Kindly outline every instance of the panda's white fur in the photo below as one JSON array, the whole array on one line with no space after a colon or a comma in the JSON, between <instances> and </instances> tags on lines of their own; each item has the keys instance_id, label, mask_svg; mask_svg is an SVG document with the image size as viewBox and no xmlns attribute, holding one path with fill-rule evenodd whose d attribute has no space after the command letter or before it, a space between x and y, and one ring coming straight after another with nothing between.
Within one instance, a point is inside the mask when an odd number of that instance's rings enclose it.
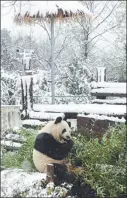
<instances>
[{"instance_id":1,"label":"panda's white fur","mask_svg":"<svg viewBox=\"0 0 127 198\"><path fill-rule=\"evenodd\" d=\"M64 160L56 160L49 157L41 153L35 149L33 151L33 161L35 166L38 171L43 173L47 173L47 165L50 164L55 163L60 164L64 164Z\"/></svg>"},{"instance_id":2,"label":"panda's white fur","mask_svg":"<svg viewBox=\"0 0 127 198\"><path fill-rule=\"evenodd\" d=\"M51 121L46 124L47 125L43 127L39 132L40 133L48 133L52 135L58 142L62 143L67 139L71 138L71 129L68 124L65 120L62 120L60 123L54 124L54 121ZM64 159L62 160L56 160L51 158L46 155L41 153L42 152L37 151L34 147L33 152L33 161L36 168L39 172L41 172L46 173L47 171L47 165L52 163L63 164L64 164ZM63 129L66 129L66 131L62 134Z\"/></svg>"}]
</instances>

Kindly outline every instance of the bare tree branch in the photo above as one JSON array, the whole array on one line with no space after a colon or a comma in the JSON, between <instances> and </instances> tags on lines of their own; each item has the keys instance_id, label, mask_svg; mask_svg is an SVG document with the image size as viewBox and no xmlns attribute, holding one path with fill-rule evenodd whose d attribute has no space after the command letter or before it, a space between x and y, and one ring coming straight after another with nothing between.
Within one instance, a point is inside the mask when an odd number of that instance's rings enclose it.
<instances>
[{"instance_id":1,"label":"bare tree branch","mask_svg":"<svg viewBox=\"0 0 127 198\"><path fill-rule=\"evenodd\" d=\"M55 59L57 59L63 50L65 46L66 41L69 36L70 35L67 35L64 40L60 50L58 51L60 52L56 52L57 55Z\"/></svg>"},{"instance_id":2,"label":"bare tree branch","mask_svg":"<svg viewBox=\"0 0 127 198\"><path fill-rule=\"evenodd\" d=\"M88 51L88 55L89 53L93 48L96 44L100 38L99 36L98 38L95 42L90 48ZM101 35L100 34L100 36L101 36Z\"/></svg>"},{"instance_id":3,"label":"bare tree branch","mask_svg":"<svg viewBox=\"0 0 127 198\"><path fill-rule=\"evenodd\" d=\"M1 2L1 7L5 8L10 7L15 5L17 1L8 1L6 2Z\"/></svg>"},{"instance_id":4,"label":"bare tree branch","mask_svg":"<svg viewBox=\"0 0 127 198\"><path fill-rule=\"evenodd\" d=\"M118 26L119 25L116 25L104 31L97 35L87 42L87 44L88 44L96 38L101 35L105 33L114 28Z\"/></svg>"},{"instance_id":5,"label":"bare tree branch","mask_svg":"<svg viewBox=\"0 0 127 198\"><path fill-rule=\"evenodd\" d=\"M91 21L94 22L103 12L108 3L108 1L106 1L106 2L99 14Z\"/></svg>"},{"instance_id":6,"label":"bare tree branch","mask_svg":"<svg viewBox=\"0 0 127 198\"><path fill-rule=\"evenodd\" d=\"M41 22L43 21L39 22L34 23L42 27L46 32L48 36L49 40L50 42L51 40L51 38L50 33L49 33L47 28L44 22L45 21Z\"/></svg>"},{"instance_id":7,"label":"bare tree branch","mask_svg":"<svg viewBox=\"0 0 127 198\"><path fill-rule=\"evenodd\" d=\"M96 29L109 18L109 17L113 12L113 11L118 3L118 0L117 2L110 12L98 25L93 29L91 30L93 31L89 32L89 35Z\"/></svg>"}]
</instances>

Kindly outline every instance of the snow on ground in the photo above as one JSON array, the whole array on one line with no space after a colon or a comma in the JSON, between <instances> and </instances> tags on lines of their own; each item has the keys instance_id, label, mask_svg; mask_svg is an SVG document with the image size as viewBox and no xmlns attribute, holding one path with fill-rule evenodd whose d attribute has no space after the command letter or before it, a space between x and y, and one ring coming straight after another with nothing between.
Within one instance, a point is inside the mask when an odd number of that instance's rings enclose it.
<instances>
[{"instance_id":1,"label":"snow on ground","mask_svg":"<svg viewBox=\"0 0 127 198\"><path fill-rule=\"evenodd\" d=\"M21 169L6 169L8 170L3 170L1 173L1 197L41 197L39 198L46 197L55 197L53 198L60 197L67 197L68 190L73 185L68 185L68 189L65 188L66 187L60 186L55 186L54 183L50 182L45 186L42 185L45 183L46 178L46 174L44 173L32 172L28 172L24 171Z\"/></svg>"},{"instance_id":2,"label":"snow on ground","mask_svg":"<svg viewBox=\"0 0 127 198\"><path fill-rule=\"evenodd\" d=\"M29 125L33 126L38 125L39 126L43 126L48 122L42 122L38 120L26 120L28 119L22 121L22 125Z\"/></svg>"},{"instance_id":3,"label":"snow on ground","mask_svg":"<svg viewBox=\"0 0 127 198\"><path fill-rule=\"evenodd\" d=\"M127 103L127 99L125 98L117 98L109 100L107 99L98 99L92 100L92 103L100 103L113 104L126 104Z\"/></svg>"},{"instance_id":4,"label":"snow on ground","mask_svg":"<svg viewBox=\"0 0 127 198\"><path fill-rule=\"evenodd\" d=\"M16 134L10 133L6 135L5 138L6 139L14 141L20 142L22 142L20 143L25 142L25 138L22 136L18 134Z\"/></svg>"},{"instance_id":5,"label":"snow on ground","mask_svg":"<svg viewBox=\"0 0 127 198\"><path fill-rule=\"evenodd\" d=\"M92 88L91 93L107 93L120 94L126 94L126 87L118 87L120 88L116 87L118 88L114 87L112 88L101 88L93 89Z\"/></svg>"},{"instance_id":6,"label":"snow on ground","mask_svg":"<svg viewBox=\"0 0 127 198\"><path fill-rule=\"evenodd\" d=\"M3 170L1 173L1 197L14 197L14 195L19 194L26 191L31 188L33 188L35 182L44 179L46 179L46 174L38 173L29 173L25 172L21 169L6 169L8 170Z\"/></svg>"},{"instance_id":7,"label":"snow on ground","mask_svg":"<svg viewBox=\"0 0 127 198\"><path fill-rule=\"evenodd\" d=\"M101 116L99 115L94 114L96 115L91 114L89 115L78 114L77 116L80 117L95 118L93 119L100 120L107 120L117 122L125 123L126 120L124 118L118 119L120 118L110 117L102 115Z\"/></svg>"},{"instance_id":8,"label":"snow on ground","mask_svg":"<svg viewBox=\"0 0 127 198\"><path fill-rule=\"evenodd\" d=\"M34 110L39 111L55 112L66 113L66 112L75 113L81 113L96 114L113 115L125 115L126 113L126 105L117 105L101 104L73 104L65 105L67 104L52 105L48 105L34 104L33 107ZM42 113L40 112L40 116ZM38 115L38 112L37 113Z\"/></svg>"},{"instance_id":9,"label":"snow on ground","mask_svg":"<svg viewBox=\"0 0 127 198\"><path fill-rule=\"evenodd\" d=\"M91 88L125 88L126 90L126 83L119 83L115 82L117 83L109 82L92 82L91 84Z\"/></svg>"},{"instance_id":10,"label":"snow on ground","mask_svg":"<svg viewBox=\"0 0 127 198\"><path fill-rule=\"evenodd\" d=\"M64 114L62 113L52 113L38 112L30 111L29 113L29 117L33 119L35 118L42 119L53 120L57 118L58 117L64 117Z\"/></svg>"},{"instance_id":11,"label":"snow on ground","mask_svg":"<svg viewBox=\"0 0 127 198\"><path fill-rule=\"evenodd\" d=\"M7 149L11 148L9 149L13 148L15 150L19 150L17 149L21 148L22 144L17 142L14 142L10 140L1 140L1 146L4 146L4 148L9 148Z\"/></svg>"}]
</instances>

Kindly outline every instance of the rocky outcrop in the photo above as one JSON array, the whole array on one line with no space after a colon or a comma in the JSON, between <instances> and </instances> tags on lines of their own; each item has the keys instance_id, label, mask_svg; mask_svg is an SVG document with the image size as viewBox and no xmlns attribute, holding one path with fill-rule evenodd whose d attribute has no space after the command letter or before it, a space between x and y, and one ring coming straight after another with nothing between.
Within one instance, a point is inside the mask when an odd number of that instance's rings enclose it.
<instances>
[{"instance_id":1,"label":"rocky outcrop","mask_svg":"<svg viewBox=\"0 0 127 198\"><path fill-rule=\"evenodd\" d=\"M47 184L46 181L46 174L42 173L34 172L25 172L24 170L20 169L8 169L1 171L1 197L24 197L55 197L53 198L60 197L68 197L67 195L69 190L68 189L67 187L61 186L55 186L54 183L51 182Z\"/></svg>"}]
</instances>

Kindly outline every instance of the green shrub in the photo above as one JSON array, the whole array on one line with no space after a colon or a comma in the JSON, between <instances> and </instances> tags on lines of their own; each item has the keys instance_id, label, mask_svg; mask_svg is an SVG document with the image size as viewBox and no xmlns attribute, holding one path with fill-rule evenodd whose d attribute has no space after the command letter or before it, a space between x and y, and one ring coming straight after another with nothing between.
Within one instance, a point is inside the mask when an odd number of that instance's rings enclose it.
<instances>
[{"instance_id":1,"label":"green shrub","mask_svg":"<svg viewBox=\"0 0 127 198\"><path fill-rule=\"evenodd\" d=\"M25 161L26 161L30 163L32 171L33 170L35 169L32 158L33 148L35 139L37 132L37 131L30 129L32 130L21 129L18 133L24 136L26 140L23 144L19 151L14 152L13 154L10 152L4 153L4 155L2 161L2 165L6 168L22 168L24 160Z\"/></svg>"},{"instance_id":2,"label":"green shrub","mask_svg":"<svg viewBox=\"0 0 127 198\"><path fill-rule=\"evenodd\" d=\"M125 160L126 152L126 126L123 124L119 125L116 125L116 127L111 127L108 132L109 134L110 132L110 138L104 137L103 138L101 143L99 143L97 139L89 139L84 136L80 135L76 137L74 137L74 147L71 154L70 155L71 163L75 166L80 165L78 166L82 166L83 171L82 175L80 175L86 182L90 184L92 188L96 190L98 195L101 197L116 197L120 194L125 193L126 187L126 164Z\"/></svg>"}]
</instances>

